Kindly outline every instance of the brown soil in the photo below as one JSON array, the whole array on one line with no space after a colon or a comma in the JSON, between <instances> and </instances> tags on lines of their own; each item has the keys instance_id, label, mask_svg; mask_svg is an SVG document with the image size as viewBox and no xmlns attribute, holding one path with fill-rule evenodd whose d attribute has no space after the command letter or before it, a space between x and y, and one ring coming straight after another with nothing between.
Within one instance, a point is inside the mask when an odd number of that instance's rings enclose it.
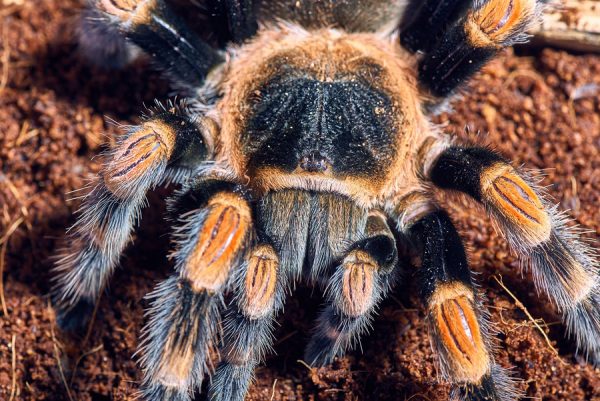
<instances>
[{"instance_id":1,"label":"brown soil","mask_svg":"<svg viewBox=\"0 0 600 401\"><path fill-rule=\"evenodd\" d=\"M141 374L131 359L143 320L144 294L171 269L166 259L168 228L161 217L166 189L152 194L134 245L126 252L109 294L103 297L89 341L79 344L80 360L70 362L60 355L62 338L54 333L53 315L48 305L50 259L77 206L70 191L83 187L88 174L98 170L100 159L92 159L118 131L104 119L106 115L120 122L136 121L142 104L168 95L167 85L143 63L115 73L92 68L78 58L72 32L81 2L74 0L0 0L0 242L5 246L3 282L7 315L0 310L0 400L131 400ZM547 170L543 183L563 208L568 208L579 224L593 231L589 236L597 247L600 228L600 102L596 85L600 84L600 57L544 49L520 57L508 51L476 78L464 100L455 103L455 111L438 119L461 138L475 138L493 144L518 164ZM308 289L301 289L289 301L277 332L276 356L269 356L249 394L248 400L445 400L448 388L438 381L421 309L410 294L411 284L408 279L382 307L371 334L363 339L363 352L355 351L326 368L311 371L298 361L320 302ZM524 380L519 386L531 398L546 400L600 400L600 373L574 356L573 343L563 339L564 330L556 314L543 298L538 298L528 278L521 279L515 258L495 233L481 209L459 197L446 200L469 248L472 267L476 270L494 319L500 329L498 359ZM501 274L507 288L514 292L536 319L543 319L558 357L504 289L492 277Z\"/></svg>"}]
</instances>

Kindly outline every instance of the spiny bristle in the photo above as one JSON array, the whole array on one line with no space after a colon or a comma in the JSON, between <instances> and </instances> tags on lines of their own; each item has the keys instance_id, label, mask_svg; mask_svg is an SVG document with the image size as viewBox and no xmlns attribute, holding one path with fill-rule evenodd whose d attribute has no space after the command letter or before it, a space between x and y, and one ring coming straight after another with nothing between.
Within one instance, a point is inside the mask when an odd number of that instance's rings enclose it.
<instances>
[{"instance_id":1,"label":"spiny bristle","mask_svg":"<svg viewBox=\"0 0 600 401\"><path fill-rule=\"evenodd\" d=\"M174 275L158 285L154 291L147 296L150 301L150 307L147 311L149 319L142 332L142 338L136 354L144 372L146 386L152 388L152 383L160 382L178 388L179 392L184 393L200 385L205 375L213 371L211 359L216 353L216 346L218 342L220 316L219 307L222 303L219 296L211 295L206 292L197 293L193 291L188 283Z\"/></svg>"},{"instance_id":2,"label":"spiny bristle","mask_svg":"<svg viewBox=\"0 0 600 401\"><path fill-rule=\"evenodd\" d=\"M490 373L482 378L478 384L467 384L453 387L449 398L453 401L514 401L519 399L523 396L516 386L517 381L511 376L507 370L496 364L491 367Z\"/></svg>"},{"instance_id":3,"label":"spiny bristle","mask_svg":"<svg viewBox=\"0 0 600 401\"><path fill-rule=\"evenodd\" d=\"M211 388L216 390L211 391L208 397L209 401L233 401L243 400L246 394L253 376L254 363L250 366L244 365L240 366L231 364L221 364L216 370Z\"/></svg>"}]
</instances>

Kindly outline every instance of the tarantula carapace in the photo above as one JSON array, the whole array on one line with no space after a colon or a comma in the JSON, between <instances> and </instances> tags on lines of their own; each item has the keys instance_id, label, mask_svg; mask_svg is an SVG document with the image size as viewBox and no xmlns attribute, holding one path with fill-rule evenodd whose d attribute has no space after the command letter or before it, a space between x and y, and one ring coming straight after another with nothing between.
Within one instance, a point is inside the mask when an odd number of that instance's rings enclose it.
<instances>
[{"instance_id":1,"label":"tarantula carapace","mask_svg":"<svg viewBox=\"0 0 600 401\"><path fill-rule=\"evenodd\" d=\"M515 251L526 260L538 288L555 304L580 351L594 363L600 363L600 282L594 254L565 223L565 218L542 195L529 178L492 150L453 141L430 122L427 116L443 105L469 77L501 49L525 38L524 33L546 5L540 0L432 0L408 2L396 0L282 0L278 1L224 0L216 3L227 17L229 45L216 51L182 20L165 0L94 0L81 35L88 54L101 50L113 65L129 60L137 53L147 53L188 101L154 108L138 126L129 127L107 159L70 232L68 245L57 264L57 283L54 299L59 324L67 331L81 327L113 271L135 225L147 191L166 180L182 184L168 204L174 227L172 256L177 271L151 293L149 315L139 352L144 378L141 388L145 400L189 400L205 376L213 375L208 389L210 400L243 400L254 370L272 344L272 325L288 291L301 278L324 289L326 302L306 351L306 360L314 365L326 364L352 346L365 331L379 301L386 296L399 269L398 240L411 244L419 262L418 287L430 321L432 339L444 378L452 384L453 399L511 401L518 397L507 374L494 360L492 335L456 229L431 196L432 186L462 192L483 204Z\"/></svg>"}]
</instances>

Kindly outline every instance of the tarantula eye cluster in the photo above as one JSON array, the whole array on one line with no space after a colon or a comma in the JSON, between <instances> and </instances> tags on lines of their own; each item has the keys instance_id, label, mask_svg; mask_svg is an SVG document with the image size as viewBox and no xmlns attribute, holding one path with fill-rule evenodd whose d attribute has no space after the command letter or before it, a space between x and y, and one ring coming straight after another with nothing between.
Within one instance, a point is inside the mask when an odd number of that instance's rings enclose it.
<instances>
[{"instance_id":1,"label":"tarantula eye cluster","mask_svg":"<svg viewBox=\"0 0 600 401\"><path fill-rule=\"evenodd\" d=\"M593 363L600 364L600 282L593 250L589 249L530 179L501 156L485 148L455 142L430 122L429 114L449 99L480 67L504 47L522 39L526 28L536 20L545 2L531 0L415 1L403 8L398 1L371 0L317 1L277 1L225 0L219 3L228 21L228 47L215 50L162 0L93 0L89 12L94 18L83 23L85 43L103 44L114 65L141 52L151 56L188 100L185 105L158 106L136 126L128 128L109 155L83 205L56 267L54 302L60 326L67 331L81 328L115 268L135 226L148 190L168 181L181 186L167 202L173 222L171 256L176 270L150 294L149 318L142 334L139 361L143 372L142 395L147 400L188 400L206 376L212 376L208 389L210 400L243 400L255 369L273 343L273 324L290 289L300 280L323 289L326 301L306 350L306 360L313 365L327 364L353 346L367 330L377 304L389 293L401 268L398 241L405 239L419 256L418 288L431 325L431 337L444 378L452 385L452 399L509 401L517 398L511 379L495 360L492 330L468 265L463 243L448 215L433 199L432 187L463 192L485 206L500 231L532 271L536 287L556 305L579 350Z\"/></svg>"}]
</instances>

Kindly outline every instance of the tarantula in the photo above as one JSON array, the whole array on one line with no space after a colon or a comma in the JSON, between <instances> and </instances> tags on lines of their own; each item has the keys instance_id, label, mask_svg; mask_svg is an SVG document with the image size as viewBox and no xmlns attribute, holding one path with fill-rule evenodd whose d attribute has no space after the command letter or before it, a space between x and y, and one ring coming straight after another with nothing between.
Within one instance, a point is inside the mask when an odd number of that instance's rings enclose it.
<instances>
[{"instance_id":1,"label":"tarantula","mask_svg":"<svg viewBox=\"0 0 600 401\"><path fill-rule=\"evenodd\" d=\"M482 203L514 250L527 262L537 286L557 307L579 350L595 364L600 363L600 280L593 250L587 247L526 174L518 171L499 154L478 146L457 143L429 121L428 116L444 105L483 64L506 46L525 39L525 31L537 19L546 3L533 0L432 0L408 2L399 0L280 0L276 1L224 0L218 3L227 19L227 47L215 50L162 0L94 0L81 38L89 53L102 52L112 64L121 64L144 52L164 70L178 92L188 99L186 104L169 103L150 112L138 126L130 127L107 157L68 237L68 246L58 262L54 302L60 327L72 331L83 325L113 271L137 221L148 190L166 181L182 184L167 205L174 224L172 257L177 271L150 294L149 316L138 353L144 378L140 389L145 400L189 400L206 375L213 375L208 390L210 400L243 400L256 366L272 345L273 323L287 293L301 278L323 289L326 301L306 350L306 360L315 365L327 364L350 348L365 331L379 301L387 295L400 264L398 241L406 240L417 253L419 294L428 313L433 343L444 378L452 384L452 399L512 401L518 397L507 372L495 362L489 322L467 263L464 247L449 217L432 199L432 187L459 191Z\"/></svg>"}]
</instances>

